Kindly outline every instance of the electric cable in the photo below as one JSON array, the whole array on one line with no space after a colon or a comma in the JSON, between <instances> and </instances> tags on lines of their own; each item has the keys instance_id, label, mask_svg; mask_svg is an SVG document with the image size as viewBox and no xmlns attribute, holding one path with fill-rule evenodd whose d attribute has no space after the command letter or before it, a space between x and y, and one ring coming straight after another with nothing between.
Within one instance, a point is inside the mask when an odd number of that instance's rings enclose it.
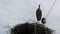
<instances>
[{"instance_id":1,"label":"electric cable","mask_svg":"<svg viewBox=\"0 0 60 34\"><path fill-rule=\"evenodd\" d=\"M54 6L56 2L56 0L55 0L52 6L46 16L46 18L47 18Z\"/></svg>"}]
</instances>

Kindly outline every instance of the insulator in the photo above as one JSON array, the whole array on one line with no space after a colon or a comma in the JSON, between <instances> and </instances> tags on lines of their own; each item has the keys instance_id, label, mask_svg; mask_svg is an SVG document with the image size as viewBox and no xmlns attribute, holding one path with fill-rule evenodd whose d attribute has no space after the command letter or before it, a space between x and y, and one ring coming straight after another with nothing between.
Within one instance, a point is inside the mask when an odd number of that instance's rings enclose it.
<instances>
[{"instance_id":1,"label":"insulator","mask_svg":"<svg viewBox=\"0 0 60 34\"><path fill-rule=\"evenodd\" d=\"M44 24L46 23L46 18L43 17L41 21L43 25Z\"/></svg>"}]
</instances>

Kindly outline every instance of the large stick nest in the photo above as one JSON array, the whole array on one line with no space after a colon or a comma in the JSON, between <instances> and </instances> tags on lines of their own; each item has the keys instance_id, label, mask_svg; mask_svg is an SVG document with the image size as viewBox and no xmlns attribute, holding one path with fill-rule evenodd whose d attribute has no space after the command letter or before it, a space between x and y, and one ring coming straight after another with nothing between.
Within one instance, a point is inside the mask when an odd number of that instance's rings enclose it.
<instances>
[{"instance_id":1,"label":"large stick nest","mask_svg":"<svg viewBox=\"0 0 60 34\"><path fill-rule=\"evenodd\" d=\"M41 24L35 23L26 23L22 24L19 24L15 26L13 27L15 28L11 28L11 34L53 34L53 31L50 29Z\"/></svg>"}]
</instances>

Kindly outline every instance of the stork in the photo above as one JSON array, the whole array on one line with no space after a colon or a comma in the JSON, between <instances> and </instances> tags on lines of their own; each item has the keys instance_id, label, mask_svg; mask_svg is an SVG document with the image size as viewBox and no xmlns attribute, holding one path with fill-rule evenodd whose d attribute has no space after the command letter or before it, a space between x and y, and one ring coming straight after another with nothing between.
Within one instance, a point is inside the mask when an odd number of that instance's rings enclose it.
<instances>
[{"instance_id":1,"label":"stork","mask_svg":"<svg viewBox=\"0 0 60 34\"><path fill-rule=\"evenodd\" d=\"M36 15L37 21L40 21L42 16L42 12L40 8L40 4L38 8L36 11Z\"/></svg>"}]
</instances>

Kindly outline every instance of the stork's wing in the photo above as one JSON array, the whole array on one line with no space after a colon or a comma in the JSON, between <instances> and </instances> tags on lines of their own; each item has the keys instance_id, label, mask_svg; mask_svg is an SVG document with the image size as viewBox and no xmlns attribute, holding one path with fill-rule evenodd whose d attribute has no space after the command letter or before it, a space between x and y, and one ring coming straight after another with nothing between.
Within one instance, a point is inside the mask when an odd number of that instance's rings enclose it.
<instances>
[{"instance_id":1,"label":"stork's wing","mask_svg":"<svg viewBox=\"0 0 60 34\"><path fill-rule=\"evenodd\" d=\"M39 9L37 9L36 14L37 20L40 21L42 16L42 11Z\"/></svg>"}]
</instances>

